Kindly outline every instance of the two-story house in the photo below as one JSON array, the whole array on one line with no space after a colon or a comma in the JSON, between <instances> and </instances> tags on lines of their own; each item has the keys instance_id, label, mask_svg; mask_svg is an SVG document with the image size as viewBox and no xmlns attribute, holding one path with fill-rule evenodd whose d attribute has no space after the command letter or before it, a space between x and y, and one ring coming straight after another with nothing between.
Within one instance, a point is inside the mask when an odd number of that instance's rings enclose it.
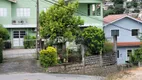
<instances>
[{"instance_id":1,"label":"two-story house","mask_svg":"<svg viewBox=\"0 0 142 80\"><path fill-rule=\"evenodd\" d=\"M116 31L118 33L117 40L117 64L125 64L127 60L128 61L130 60L129 57L130 59L130 54L134 53L134 50L140 47L141 43L139 39L138 38L139 35L140 37L139 33L142 32L142 21L139 19L134 18L124 14L119 14L121 15L110 15L105 17L104 20L104 28L105 36L107 39L109 41L113 43L113 39L112 35L113 35L112 31Z\"/></svg>"},{"instance_id":2,"label":"two-story house","mask_svg":"<svg viewBox=\"0 0 142 80\"><path fill-rule=\"evenodd\" d=\"M36 32L36 0L0 0L0 24L1 24L6 28L8 29L10 36L10 40L12 44L12 47L19 47L23 46L23 39L25 35L28 35L35 36ZM86 27L91 25L94 26L102 27L103 25L103 21L98 21L98 19L101 20L103 20L102 0L79 0L79 6L78 11L75 15L77 16L81 16L82 20L83 18L85 22L85 24L80 27ZM55 0L49 0L53 2L53 3L51 3L45 0L39 0L39 4L40 12L44 10L46 10L54 3L57 3L53 1ZM92 17L94 18L89 18Z\"/></svg>"}]
</instances>

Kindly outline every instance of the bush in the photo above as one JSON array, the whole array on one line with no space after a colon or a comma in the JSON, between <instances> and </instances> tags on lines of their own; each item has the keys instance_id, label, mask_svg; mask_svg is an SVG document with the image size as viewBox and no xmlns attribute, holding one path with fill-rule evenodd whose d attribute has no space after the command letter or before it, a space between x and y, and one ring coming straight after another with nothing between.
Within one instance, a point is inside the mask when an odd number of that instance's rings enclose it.
<instances>
[{"instance_id":1,"label":"bush","mask_svg":"<svg viewBox=\"0 0 142 80\"><path fill-rule=\"evenodd\" d=\"M103 51L103 53L106 53L113 52L113 44L106 41L104 44Z\"/></svg>"},{"instance_id":2,"label":"bush","mask_svg":"<svg viewBox=\"0 0 142 80\"><path fill-rule=\"evenodd\" d=\"M138 62L142 62L142 48L138 48L140 49L136 49L134 52L134 54L131 54L130 58L130 62L134 64L138 64Z\"/></svg>"},{"instance_id":3,"label":"bush","mask_svg":"<svg viewBox=\"0 0 142 80\"><path fill-rule=\"evenodd\" d=\"M73 49L68 49L68 62L72 63L81 62L81 58L82 58L80 49L80 47L77 51Z\"/></svg>"},{"instance_id":4,"label":"bush","mask_svg":"<svg viewBox=\"0 0 142 80\"><path fill-rule=\"evenodd\" d=\"M55 48L51 47L47 47L47 49L43 50L40 51L40 63L43 67L48 68L46 67L52 66L57 64L57 50Z\"/></svg>"},{"instance_id":5,"label":"bush","mask_svg":"<svg viewBox=\"0 0 142 80\"><path fill-rule=\"evenodd\" d=\"M35 48L36 40L35 41L36 37L32 36L24 36L24 48L26 49L31 48Z\"/></svg>"},{"instance_id":6,"label":"bush","mask_svg":"<svg viewBox=\"0 0 142 80\"><path fill-rule=\"evenodd\" d=\"M2 52L3 48L3 41L1 37L0 40L0 63L4 62L3 61L3 52L2 54L3 50Z\"/></svg>"},{"instance_id":7,"label":"bush","mask_svg":"<svg viewBox=\"0 0 142 80\"><path fill-rule=\"evenodd\" d=\"M9 33L7 29L5 29L0 23L0 39L1 37L4 41L5 40L9 39Z\"/></svg>"}]
</instances>

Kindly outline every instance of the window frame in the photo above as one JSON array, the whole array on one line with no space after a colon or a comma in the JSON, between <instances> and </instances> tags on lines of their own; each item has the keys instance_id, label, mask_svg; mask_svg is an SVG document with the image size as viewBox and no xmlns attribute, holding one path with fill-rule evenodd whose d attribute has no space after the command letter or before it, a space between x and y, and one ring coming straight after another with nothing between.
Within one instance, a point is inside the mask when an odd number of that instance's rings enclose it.
<instances>
[{"instance_id":1,"label":"window frame","mask_svg":"<svg viewBox=\"0 0 142 80\"><path fill-rule=\"evenodd\" d=\"M8 12L7 8L4 8L0 7L0 17L7 17L8 13Z\"/></svg>"},{"instance_id":2,"label":"window frame","mask_svg":"<svg viewBox=\"0 0 142 80\"><path fill-rule=\"evenodd\" d=\"M31 15L31 9L27 7L25 8L17 8L16 11L17 17L30 17Z\"/></svg>"},{"instance_id":3,"label":"window frame","mask_svg":"<svg viewBox=\"0 0 142 80\"><path fill-rule=\"evenodd\" d=\"M90 16L101 16L102 12L101 10L101 6L103 4L99 3L89 3L87 6L87 12L88 14L86 15ZM96 12L99 12L96 10L99 9L100 12L99 13L99 15L96 14ZM100 7L98 8L97 7L98 4ZM94 7L95 8L93 8L93 7ZM94 12L93 10L94 9Z\"/></svg>"},{"instance_id":4,"label":"window frame","mask_svg":"<svg viewBox=\"0 0 142 80\"><path fill-rule=\"evenodd\" d=\"M128 49L127 52L127 57L130 57L130 54L134 53L133 52L133 50L132 49ZM132 53L129 52L130 50L131 52Z\"/></svg>"},{"instance_id":5,"label":"window frame","mask_svg":"<svg viewBox=\"0 0 142 80\"><path fill-rule=\"evenodd\" d=\"M131 36L138 36L139 30L139 29L132 29L131 32ZM133 33L136 31L137 30L137 33ZM134 32L134 30L135 30L135 31Z\"/></svg>"}]
</instances>

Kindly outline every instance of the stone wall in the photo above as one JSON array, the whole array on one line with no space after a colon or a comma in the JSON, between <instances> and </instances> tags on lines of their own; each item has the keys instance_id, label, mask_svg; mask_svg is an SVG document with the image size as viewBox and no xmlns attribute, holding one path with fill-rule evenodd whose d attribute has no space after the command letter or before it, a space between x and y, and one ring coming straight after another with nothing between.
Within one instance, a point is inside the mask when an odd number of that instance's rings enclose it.
<instances>
[{"instance_id":1,"label":"stone wall","mask_svg":"<svg viewBox=\"0 0 142 80\"><path fill-rule=\"evenodd\" d=\"M107 76L108 75L116 72L119 71L116 65L112 65L100 67L101 66L91 65L85 65L85 69L82 64L73 64L71 65L64 66L62 65L63 66L59 65L61 66L50 67L48 68L48 72L55 73L62 73L77 74L83 74L90 75L103 76Z\"/></svg>"}]
</instances>

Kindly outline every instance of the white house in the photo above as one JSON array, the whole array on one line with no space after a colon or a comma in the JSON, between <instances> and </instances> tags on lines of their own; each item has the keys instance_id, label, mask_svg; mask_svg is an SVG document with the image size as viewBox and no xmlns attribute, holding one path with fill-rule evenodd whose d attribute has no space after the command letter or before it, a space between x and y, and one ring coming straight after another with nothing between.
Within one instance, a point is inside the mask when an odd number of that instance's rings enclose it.
<instances>
[{"instance_id":1,"label":"white house","mask_svg":"<svg viewBox=\"0 0 142 80\"><path fill-rule=\"evenodd\" d=\"M125 64L127 60L128 61L129 61L129 57L131 53L133 53L135 49L139 48L141 43L139 39L138 40L138 36L140 36L139 32L142 32L142 20L131 17L125 14L120 14L122 15L110 15L104 18L104 28L105 36L107 39L108 40L111 42L113 42L113 37L110 35L112 35L111 32L112 31L114 30L119 32L119 36L117 38L117 48L118 46L117 50L118 48L117 55L117 64Z\"/></svg>"}]
</instances>

